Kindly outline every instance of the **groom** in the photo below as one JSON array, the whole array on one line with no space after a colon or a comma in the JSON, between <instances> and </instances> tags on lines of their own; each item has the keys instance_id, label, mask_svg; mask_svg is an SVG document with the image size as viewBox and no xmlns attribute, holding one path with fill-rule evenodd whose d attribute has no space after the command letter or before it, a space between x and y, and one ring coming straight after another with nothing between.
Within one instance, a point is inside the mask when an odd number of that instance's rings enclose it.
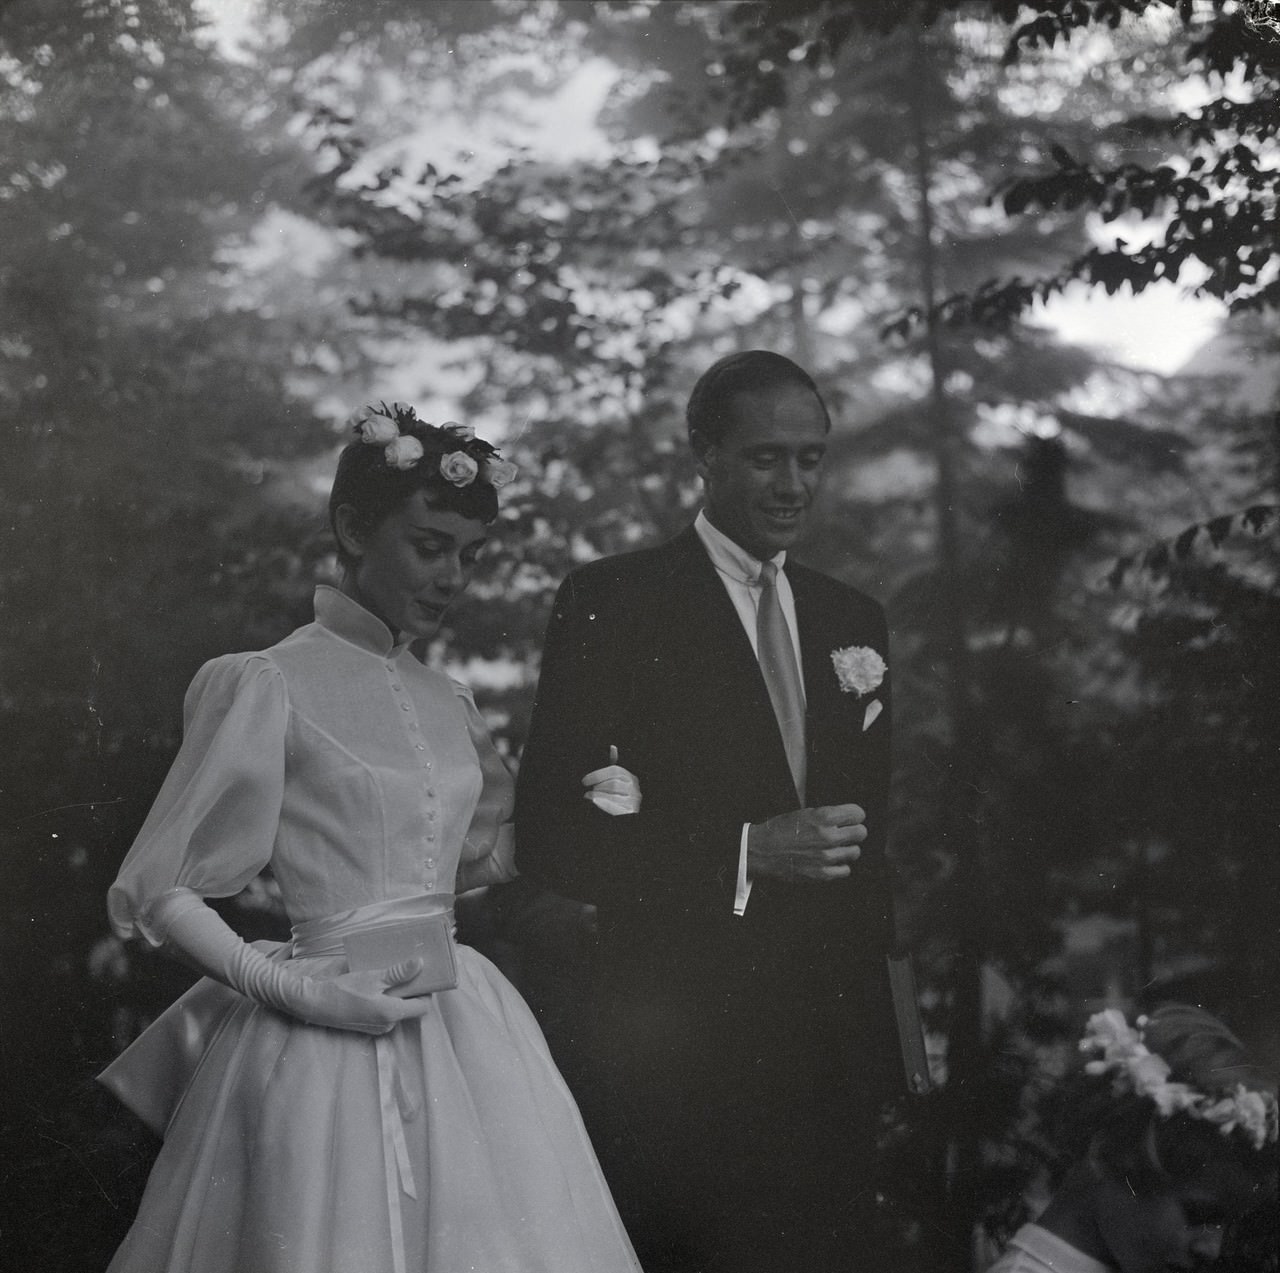
<instances>
[{"instance_id":1,"label":"groom","mask_svg":"<svg viewBox=\"0 0 1280 1273\"><path fill-rule=\"evenodd\" d=\"M886 623L879 604L844 584L795 563L788 552L803 533L823 466L831 420L810 375L780 354L750 350L721 359L698 380L687 407L689 436L706 493L694 525L659 547L594 562L571 573L556 597L517 795L517 859L522 874L599 909L600 957L576 1092L611 1188L647 1273L819 1273L880 1268L873 1239L874 1126L897 1051L884 962L893 931L885 843L890 724ZM640 812L613 816L585 798L581 775L609 764L611 746L642 786Z\"/></svg>"}]
</instances>

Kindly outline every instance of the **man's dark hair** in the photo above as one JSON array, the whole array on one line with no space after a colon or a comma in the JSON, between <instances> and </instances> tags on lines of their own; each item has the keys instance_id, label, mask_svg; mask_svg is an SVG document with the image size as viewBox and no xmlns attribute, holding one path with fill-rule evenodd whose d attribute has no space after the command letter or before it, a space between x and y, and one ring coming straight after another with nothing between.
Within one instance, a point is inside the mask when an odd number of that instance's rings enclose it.
<instances>
[{"instance_id":1,"label":"man's dark hair","mask_svg":"<svg viewBox=\"0 0 1280 1273\"><path fill-rule=\"evenodd\" d=\"M768 350L747 350L728 355L718 360L702 374L692 390L686 409L686 418L690 442L697 454L707 446L721 441L733 421L733 399L742 394L756 393L786 385L796 385L812 392L822 407L828 430L830 418L825 402L812 377L797 364L783 355Z\"/></svg>"}]
</instances>

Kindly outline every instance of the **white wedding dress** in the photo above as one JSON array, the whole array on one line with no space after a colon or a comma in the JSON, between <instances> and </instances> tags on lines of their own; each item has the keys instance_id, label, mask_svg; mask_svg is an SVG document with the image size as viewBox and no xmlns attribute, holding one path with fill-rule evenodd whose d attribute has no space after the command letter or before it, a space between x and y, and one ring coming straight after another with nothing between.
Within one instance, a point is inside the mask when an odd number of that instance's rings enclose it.
<instances>
[{"instance_id":1,"label":"white wedding dress","mask_svg":"<svg viewBox=\"0 0 1280 1273\"><path fill-rule=\"evenodd\" d=\"M138 1216L109 1269L118 1273L639 1273L636 1262L576 1110L527 1005L480 953L458 947L458 988L435 994L430 1012L381 1037L305 1025L204 979L142 1035L101 1078L164 1137ZM294 927L294 940L274 952L314 978L345 972L341 934L389 919L450 910L458 864L490 854L512 804L512 784L467 694L447 678L420 665L375 617L332 588L319 589L315 621L267 651L218 658L201 670L188 696L183 747L109 897L116 931L146 936L149 909L175 888L211 897L234 895L269 863Z\"/></svg>"}]
</instances>

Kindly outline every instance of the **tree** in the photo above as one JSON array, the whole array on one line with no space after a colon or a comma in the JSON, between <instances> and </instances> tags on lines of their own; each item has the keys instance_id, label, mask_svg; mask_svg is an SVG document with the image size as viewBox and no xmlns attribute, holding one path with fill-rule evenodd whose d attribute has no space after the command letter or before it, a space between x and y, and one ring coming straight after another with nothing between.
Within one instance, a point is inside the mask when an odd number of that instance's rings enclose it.
<instances>
[{"instance_id":1,"label":"tree","mask_svg":"<svg viewBox=\"0 0 1280 1273\"><path fill-rule=\"evenodd\" d=\"M24 1215L3 1225L15 1261L72 1269L101 1267L120 1218L102 1184L136 1162L136 1146L102 1136L87 1081L171 987L127 959L105 932L104 892L177 742L183 688L200 662L214 652L261 642L303 598L318 546L290 507L262 495L278 489L273 474L330 443L328 433L286 384L291 369L308 358L287 328L239 304L233 270L220 254L249 234L273 166L291 148L284 139L258 147L237 112L237 73L215 57L186 1L9 3L0 14L0 244L0 407L7 453L0 475L4 547L0 586L5 632L0 661L5 749L0 768L5 810L0 835L12 873L4 909L6 1016L29 1029L30 1059L4 1085L15 1110L5 1123L6 1196Z\"/></svg>"},{"instance_id":2,"label":"tree","mask_svg":"<svg viewBox=\"0 0 1280 1273\"><path fill-rule=\"evenodd\" d=\"M1060 141L1048 147L1053 170L1004 183L1003 206L1013 216L1033 209L1095 209L1106 225L1136 216L1146 223L1137 241L1083 249L1055 273L1037 279L999 278L939 302L940 313L951 322L1003 322L1079 279L1114 292L1126 284L1136 291L1159 279L1178 280L1191 265L1193 291L1222 299L1238 314L1280 304L1280 275L1277 271L1279 169L1274 162L1274 139L1280 125L1273 106L1280 80L1280 41L1264 6L1220 0L1029 0L992 0L989 11L1012 27L1005 54L1006 63L1102 30L1128 32L1145 24L1156 40L1181 35L1185 64L1214 91L1201 108L1143 113L1124 119L1124 128L1166 151L1148 162L1136 157L1115 164L1086 162ZM786 3L744 7L736 15L741 45L732 60L737 108L747 116L786 98L794 61L816 66L832 59L858 32L889 30L915 21L929 27L947 12L965 9L957 0L924 0L912 5L844 0L790 0ZM1141 75L1155 62L1150 40L1144 40L1129 67ZM922 318L917 307L908 319Z\"/></svg>"}]
</instances>

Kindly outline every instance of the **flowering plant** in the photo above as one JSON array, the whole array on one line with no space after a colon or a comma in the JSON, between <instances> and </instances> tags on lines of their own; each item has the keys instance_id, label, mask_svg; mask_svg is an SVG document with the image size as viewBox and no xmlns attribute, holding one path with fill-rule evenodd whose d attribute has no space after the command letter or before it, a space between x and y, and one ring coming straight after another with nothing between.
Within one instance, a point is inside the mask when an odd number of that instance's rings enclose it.
<instances>
[{"instance_id":1,"label":"flowering plant","mask_svg":"<svg viewBox=\"0 0 1280 1273\"><path fill-rule=\"evenodd\" d=\"M860 697L875 690L881 683L887 670L887 664L881 655L871 647L861 646L850 646L832 651L831 656L841 692L852 692Z\"/></svg>"},{"instance_id":2,"label":"flowering plant","mask_svg":"<svg viewBox=\"0 0 1280 1273\"><path fill-rule=\"evenodd\" d=\"M1110 1074L1114 1094L1132 1093L1152 1101L1163 1118L1179 1112L1215 1124L1224 1135L1239 1129L1256 1149L1276 1140L1280 1126L1276 1097L1272 1092L1252 1090L1240 1083L1227 1095L1205 1093L1185 1083L1170 1080L1171 1069L1163 1057L1150 1051L1142 1040L1146 1017L1138 1018L1134 1029L1117 1009L1107 1009L1090 1017L1079 1050L1096 1055L1084 1065L1086 1073L1098 1076Z\"/></svg>"},{"instance_id":3,"label":"flowering plant","mask_svg":"<svg viewBox=\"0 0 1280 1273\"><path fill-rule=\"evenodd\" d=\"M407 404L382 402L375 406L365 406L354 418L354 431L361 442L381 447L387 467L402 471L412 469L429 453L441 476L456 487L467 487L478 479L497 489L513 480L518 471L515 465L501 458L497 449L477 436L472 426L448 421L439 426L419 420L413 407Z\"/></svg>"}]
</instances>

